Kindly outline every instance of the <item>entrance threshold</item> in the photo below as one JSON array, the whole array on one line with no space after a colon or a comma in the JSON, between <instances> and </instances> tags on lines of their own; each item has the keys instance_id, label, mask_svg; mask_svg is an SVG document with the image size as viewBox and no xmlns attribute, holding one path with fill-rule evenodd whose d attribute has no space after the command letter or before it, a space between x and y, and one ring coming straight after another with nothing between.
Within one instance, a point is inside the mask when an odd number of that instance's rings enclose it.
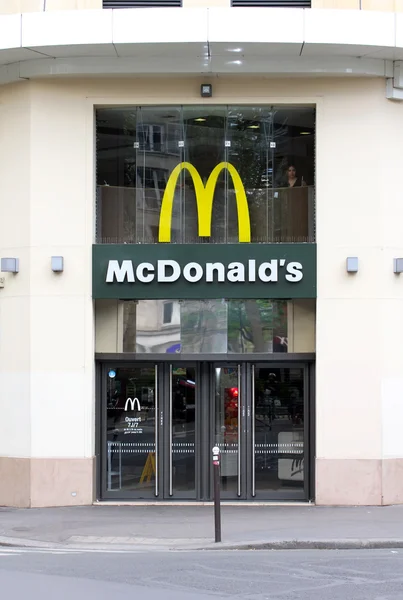
<instances>
[{"instance_id":1,"label":"entrance threshold","mask_svg":"<svg viewBox=\"0 0 403 600\"><path fill-rule=\"evenodd\" d=\"M94 506L174 506L184 506L188 507L193 506L212 506L215 504L211 501L207 501L203 502L199 501L165 501L167 502L161 501L116 501L100 500L93 503ZM221 506L242 507L249 506L247 507L278 506L284 507L287 506L293 507L304 506L315 506L314 501L294 501L296 502L286 501L283 502L279 501L257 501L253 502L249 501L222 501Z\"/></svg>"}]
</instances>

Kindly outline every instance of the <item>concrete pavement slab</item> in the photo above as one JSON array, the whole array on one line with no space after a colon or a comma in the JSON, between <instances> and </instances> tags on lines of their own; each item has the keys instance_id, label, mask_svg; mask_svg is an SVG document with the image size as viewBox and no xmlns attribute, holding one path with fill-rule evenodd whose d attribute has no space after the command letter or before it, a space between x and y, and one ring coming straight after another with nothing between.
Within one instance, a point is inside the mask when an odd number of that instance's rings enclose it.
<instances>
[{"instance_id":1,"label":"concrete pavement slab","mask_svg":"<svg viewBox=\"0 0 403 600\"><path fill-rule=\"evenodd\" d=\"M301 506L222 506L222 544L214 544L214 524L213 507L185 505L179 506L110 506L103 504L98 506L24 509L0 508L0 545L63 545L71 547L133 547L169 549L173 550L223 548L227 549L332 548L368 548L403 547L403 506L375 507L316 507L311 505Z\"/></svg>"}]
</instances>

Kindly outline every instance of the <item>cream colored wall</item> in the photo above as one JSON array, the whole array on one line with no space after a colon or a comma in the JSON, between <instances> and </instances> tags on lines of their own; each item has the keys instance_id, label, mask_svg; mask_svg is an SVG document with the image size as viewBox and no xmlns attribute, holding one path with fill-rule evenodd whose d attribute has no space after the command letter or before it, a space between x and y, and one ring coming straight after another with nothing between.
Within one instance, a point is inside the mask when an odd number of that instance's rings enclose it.
<instances>
[{"instance_id":1,"label":"cream colored wall","mask_svg":"<svg viewBox=\"0 0 403 600\"><path fill-rule=\"evenodd\" d=\"M123 352L123 303L116 300L109 300L104 299L95 301L95 351L99 353L116 353Z\"/></svg>"},{"instance_id":2,"label":"cream colored wall","mask_svg":"<svg viewBox=\"0 0 403 600\"><path fill-rule=\"evenodd\" d=\"M1 162L0 167L1 197L0 206L1 256L16 256L20 258L20 273L6 276L5 288L0 291L0 362L3 382L0 405L4 417L0 421L0 456L57 457L81 458L94 455L93 433L93 325L90 264L93 220L92 188L88 189L86 151L93 135L87 127L86 100L65 90L61 92L54 86L50 95L48 89L26 82L0 89L0 142ZM51 272L50 262L52 254L65 256L65 271L61 275Z\"/></svg>"},{"instance_id":3,"label":"cream colored wall","mask_svg":"<svg viewBox=\"0 0 403 600\"><path fill-rule=\"evenodd\" d=\"M32 12L37 12L47 10L64 10L87 9L102 9L102 0L0 0L0 14L6 14Z\"/></svg>"},{"instance_id":4,"label":"cream colored wall","mask_svg":"<svg viewBox=\"0 0 403 600\"><path fill-rule=\"evenodd\" d=\"M403 11L403 0L312 0L312 8L346 9L355 9L385 11Z\"/></svg>"},{"instance_id":5,"label":"cream colored wall","mask_svg":"<svg viewBox=\"0 0 403 600\"><path fill-rule=\"evenodd\" d=\"M31 121L30 108L31 97L29 85L15 85L0 88L0 247L1 257L19 257L21 272L17 275L0 273L5 279L5 286L0 292L0 412L0 456L29 457L31 448L30 411L31 390L30 385L31 353L30 306L31 276L30 272L31 260L29 248L30 232L30 194L31 184L30 145L31 141L30 130Z\"/></svg>"},{"instance_id":6,"label":"cream colored wall","mask_svg":"<svg viewBox=\"0 0 403 600\"><path fill-rule=\"evenodd\" d=\"M316 301L312 299L297 299L299 300L288 301L287 305L288 353L315 353Z\"/></svg>"},{"instance_id":7,"label":"cream colored wall","mask_svg":"<svg viewBox=\"0 0 403 600\"><path fill-rule=\"evenodd\" d=\"M399 138L403 135L402 105L385 101L383 81L362 82L360 97L345 93L345 88L325 99L318 123L318 156L317 167L318 181L317 229L318 235L317 369L317 388L318 456L338 458L381 458L392 439L396 456L403 456L403 437L391 425L390 407L399 404L393 414L393 423L399 423L403 417L403 363L399 341L403 335L401 312L402 282L392 271L393 257L403 255L403 243L399 223L403 218L403 211L398 186L387 185L400 165ZM345 272L345 256L359 256L360 270L356 275L348 276Z\"/></svg>"},{"instance_id":8,"label":"cream colored wall","mask_svg":"<svg viewBox=\"0 0 403 600\"><path fill-rule=\"evenodd\" d=\"M76 458L93 455L93 315L91 293L91 245L93 237L93 203L87 177L87 149L92 143L92 132L88 125L85 98L53 85L51 92L46 86L32 84L31 125L31 221L30 225L31 263L31 378L32 457L67 456ZM65 256L65 271L61 274L53 274L50 268L50 258L53 254Z\"/></svg>"}]
</instances>

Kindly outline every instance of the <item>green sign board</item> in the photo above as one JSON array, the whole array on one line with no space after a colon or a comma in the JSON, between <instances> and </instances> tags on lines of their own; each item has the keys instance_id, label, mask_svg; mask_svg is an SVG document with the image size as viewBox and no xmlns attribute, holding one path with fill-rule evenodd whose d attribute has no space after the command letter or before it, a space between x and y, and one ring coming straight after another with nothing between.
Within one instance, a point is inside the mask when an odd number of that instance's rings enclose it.
<instances>
[{"instance_id":1,"label":"green sign board","mask_svg":"<svg viewBox=\"0 0 403 600\"><path fill-rule=\"evenodd\" d=\"M264 298L316 298L316 244L266 244L240 243L227 245L215 244L163 244L93 245L93 298L115 299L200 299L223 298L233 299Z\"/></svg>"}]
</instances>

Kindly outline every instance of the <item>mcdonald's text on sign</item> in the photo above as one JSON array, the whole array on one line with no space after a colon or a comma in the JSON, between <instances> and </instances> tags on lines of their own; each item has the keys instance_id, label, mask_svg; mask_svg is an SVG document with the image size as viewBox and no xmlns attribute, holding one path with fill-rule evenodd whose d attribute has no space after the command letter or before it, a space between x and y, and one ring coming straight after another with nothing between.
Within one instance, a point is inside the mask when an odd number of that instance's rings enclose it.
<instances>
[{"instance_id":1,"label":"mcdonald's text on sign","mask_svg":"<svg viewBox=\"0 0 403 600\"><path fill-rule=\"evenodd\" d=\"M297 261L288 262L284 259L266 261L258 265L254 259L250 259L245 263L234 261L225 266L222 262L208 262L204 264L197 262L186 263L183 267L175 260L157 260L155 265L149 262L142 262L136 265L132 260L124 260L120 263L116 260L109 260L106 278L106 282L111 284L115 281L119 283L134 283L147 284L156 280L159 283L174 283L182 276L188 283L197 283L203 279L205 283L220 282L254 282L258 279L263 283L278 282L280 270L284 268L284 276L287 281L297 283L303 279L303 265Z\"/></svg>"},{"instance_id":2,"label":"mcdonald's text on sign","mask_svg":"<svg viewBox=\"0 0 403 600\"><path fill-rule=\"evenodd\" d=\"M239 244L188 244L93 245L93 298L150 299L265 298L316 298L316 246L312 244Z\"/></svg>"}]
</instances>

